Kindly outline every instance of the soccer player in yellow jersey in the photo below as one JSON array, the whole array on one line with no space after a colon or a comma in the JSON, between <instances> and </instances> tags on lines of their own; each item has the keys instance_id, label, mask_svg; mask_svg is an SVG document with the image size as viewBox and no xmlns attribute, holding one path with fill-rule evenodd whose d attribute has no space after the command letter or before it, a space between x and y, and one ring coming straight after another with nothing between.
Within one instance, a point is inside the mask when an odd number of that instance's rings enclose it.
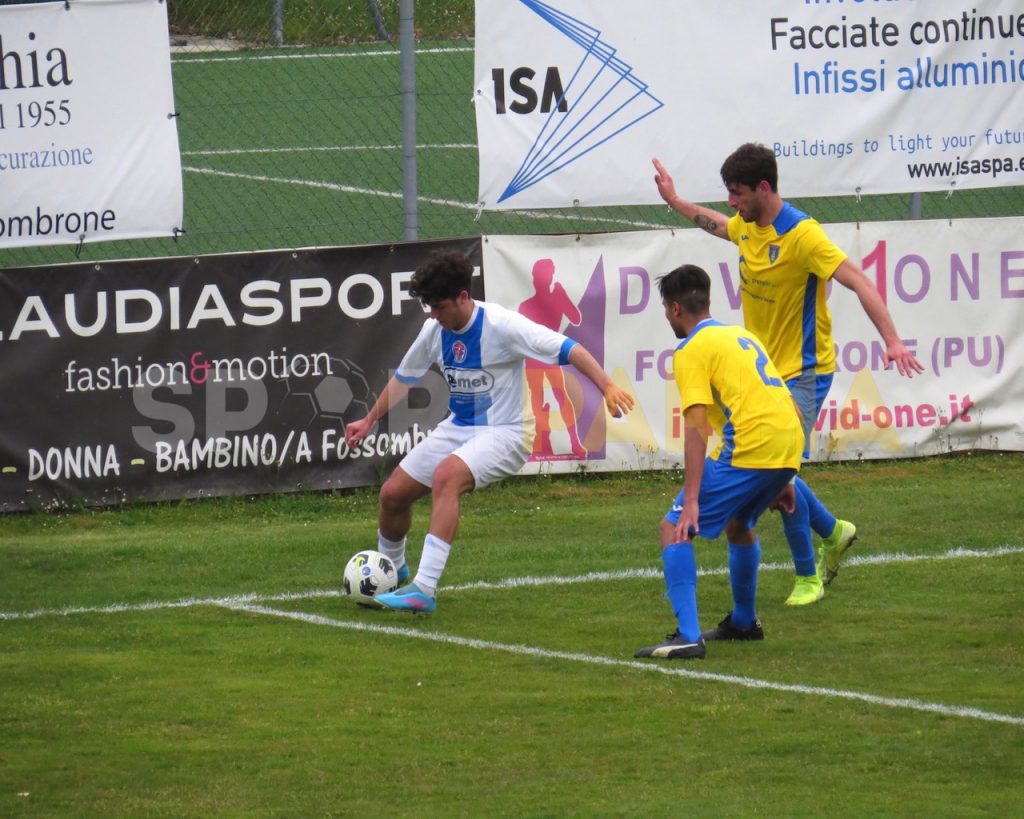
<instances>
[{"instance_id":1,"label":"soccer player in yellow jersey","mask_svg":"<svg viewBox=\"0 0 1024 819\"><path fill-rule=\"evenodd\" d=\"M756 589L761 550L754 526L761 513L782 494L780 506L790 508L795 494L793 483L801 462L804 438L801 419L790 392L756 336L744 328L719 323L709 316L710 278L702 268L685 264L658 279L665 315L680 343L673 356L673 370L684 418L684 486L660 525L665 584L679 628L663 642L637 651L635 656L662 659L704 658L707 640L763 640L763 629L756 615ZM725 530L734 607L717 628L701 633L696 600L696 565L692 540L695 535L713 539ZM708 435L713 429L721 440L711 455L707 456Z\"/></svg>"},{"instance_id":2,"label":"soccer player in yellow jersey","mask_svg":"<svg viewBox=\"0 0 1024 819\"><path fill-rule=\"evenodd\" d=\"M677 195L673 180L657 158L654 162L658 191L669 206L714 236L736 243L740 252L741 301L745 326L764 341L766 350L794 395L802 414L808 456L810 433L833 380L835 357L831 318L825 299L826 283L830 278L853 291L886 344L886 361L895 364L899 374L911 377L924 368L905 346L876 287L848 257L830 241L818 222L783 200L778 192L778 171L774 153L765 146L746 143L727 158L720 169L730 205L737 212L731 217L685 200ZM854 524L834 517L801 479L797 479L794 512L783 514L783 523L798 578L787 605L804 605L818 601L838 571L840 561L857 536ZM811 531L823 538L816 560Z\"/></svg>"}]
</instances>

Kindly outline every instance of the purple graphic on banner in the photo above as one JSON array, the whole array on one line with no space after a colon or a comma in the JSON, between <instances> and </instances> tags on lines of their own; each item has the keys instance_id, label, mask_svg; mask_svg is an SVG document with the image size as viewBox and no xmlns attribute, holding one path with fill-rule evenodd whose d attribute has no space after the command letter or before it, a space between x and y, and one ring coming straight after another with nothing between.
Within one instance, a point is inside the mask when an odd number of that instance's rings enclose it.
<instances>
[{"instance_id":1,"label":"purple graphic on banner","mask_svg":"<svg viewBox=\"0 0 1024 819\"><path fill-rule=\"evenodd\" d=\"M566 331L565 335L584 345L603 367L605 359L605 320L607 301L607 293L604 277L604 261L602 256L598 261L584 293L577 306L581 315L580 323ZM592 459L604 459L606 452L606 423L603 397L597 387L585 378L578 378L584 401L579 410L577 424L584 436L583 443Z\"/></svg>"}]
</instances>

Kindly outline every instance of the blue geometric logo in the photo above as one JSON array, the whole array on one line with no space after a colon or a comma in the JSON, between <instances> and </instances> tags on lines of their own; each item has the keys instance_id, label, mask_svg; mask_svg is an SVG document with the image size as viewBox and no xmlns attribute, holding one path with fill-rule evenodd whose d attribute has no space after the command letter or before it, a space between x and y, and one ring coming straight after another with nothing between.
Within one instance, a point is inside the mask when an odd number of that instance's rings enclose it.
<instances>
[{"instance_id":1,"label":"blue geometric logo","mask_svg":"<svg viewBox=\"0 0 1024 819\"><path fill-rule=\"evenodd\" d=\"M552 109L519 168L498 201L502 202L571 164L663 107L664 103L651 94L646 83L634 76L632 67L616 56L617 50L601 40L601 31L538 0L519 0L582 49L582 57L564 91L564 95ZM565 112L560 114L559 109L566 100L570 101Z\"/></svg>"}]
</instances>

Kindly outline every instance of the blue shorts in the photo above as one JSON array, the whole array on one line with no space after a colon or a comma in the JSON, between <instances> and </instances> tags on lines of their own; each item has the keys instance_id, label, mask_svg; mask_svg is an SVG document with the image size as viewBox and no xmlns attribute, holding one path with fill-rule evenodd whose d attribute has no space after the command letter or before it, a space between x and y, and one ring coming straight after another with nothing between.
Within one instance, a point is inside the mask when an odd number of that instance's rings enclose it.
<instances>
[{"instance_id":1,"label":"blue shorts","mask_svg":"<svg viewBox=\"0 0 1024 819\"><path fill-rule=\"evenodd\" d=\"M786 382L801 413L804 431L805 441L803 456L805 459L810 457L810 446L811 434L818 419L818 415L833 382L833 374L818 375L810 371L802 374Z\"/></svg>"},{"instance_id":2,"label":"blue shorts","mask_svg":"<svg viewBox=\"0 0 1024 819\"><path fill-rule=\"evenodd\" d=\"M760 516L795 474L796 470L791 468L773 469L746 469L734 467L708 458L705 463L698 500L700 536L710 539L716 538L723 530L729 520L736 519L743 523L747 529L752 529ZM681 490L665 518L675 526L679 521L684 501L684 491Z\"/></svg>"}]
</instances>

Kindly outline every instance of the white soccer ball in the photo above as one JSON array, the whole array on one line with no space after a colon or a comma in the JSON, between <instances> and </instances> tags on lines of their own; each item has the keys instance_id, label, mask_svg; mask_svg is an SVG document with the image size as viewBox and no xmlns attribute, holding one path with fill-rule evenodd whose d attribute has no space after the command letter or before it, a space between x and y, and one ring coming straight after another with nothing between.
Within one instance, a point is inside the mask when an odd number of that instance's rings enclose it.
<instances>
[{"instance_id":1,"label":"white soccer ball","mask_svg":"<svg viewBox=\"0 0 1024 819\"><path fill-rule=\"evenodd\" d=\"M343 590L345 595L350 596L357 604L377 607L374 596L392 591L398 587L397 570L392 560L380 552L373 550L365 550L354 555L349 561L344 571L343 580Z\"/></svg>"}]
</instances>

